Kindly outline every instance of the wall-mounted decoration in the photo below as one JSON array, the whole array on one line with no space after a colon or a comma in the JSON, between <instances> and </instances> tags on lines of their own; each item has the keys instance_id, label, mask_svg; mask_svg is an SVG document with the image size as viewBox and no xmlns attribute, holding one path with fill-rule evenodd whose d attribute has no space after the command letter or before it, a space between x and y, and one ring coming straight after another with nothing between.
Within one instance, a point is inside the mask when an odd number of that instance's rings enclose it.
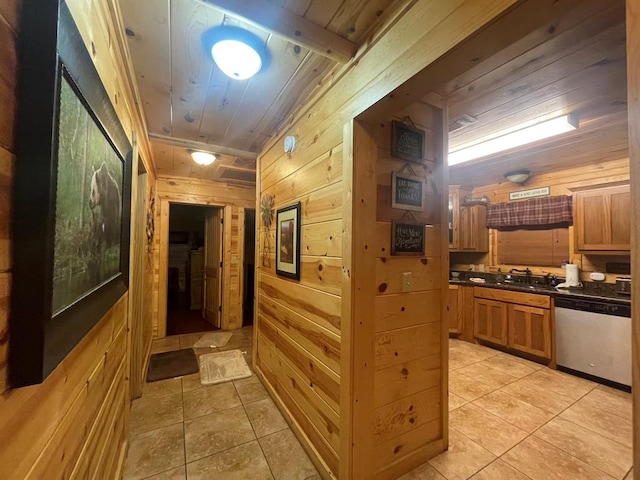
<instances>
[{"instance_id":1,"label":"wall-mounted decoration","mask_svg":"<svg viewBox=\"0 0 640 480\"><path fill-rule=\"evenodd\" d=\"M301 202L278 210L276 216L276 274L299 280L300 278L300 232L301 210Z\"/></svg>"},{"instance_id":2,"label":"wall-mounted decoration","mask_svg":"<svg viewBox=\"0 0 640 480\"><path fill-rule=\"evenodd\" d=\"M9 379L13 387L42 382L51 372L128 289L131 174L131 146L65 3L24 4L20 36L19 71L18 135L13 224L13 277L10 320Z\"/></svg>"},{"instance_id":3,"label":"wall-mounted decoration","mask_svg":"<svg viewBox=\"0 0 640 480\"><path fill-rule=\"evenodd\" d=\"M509 200L518 200L537 197L548 196L550 195L550 187L541 187L537 188L515 192L511 192L509 195Z\"/></svg>"},{"instance_id":4,"label":"wall-mounted decoration","mask_svg":"<svg viewBox=\"0 0 640 480\"><path fill-rule=\"evenodd\" d=\"M396 222L392 222L391 237L391 255L396 256L424 256L425 248L425 225L421 224L404 222Z\"/></svg>"},{"instance_id":5,"label":"wall-mounted decoration","mask_svg":"<svg viewBox=\"0 0 640 480\"><path fill-rule=\"evenodd\" d=\"M391 156L417 163L423 163L424 151L424 144L425 132L413 126L396 121L392 121Z\"/></svg>"},{"instance_id":6,"label":"wall-mounted decoration","mask_svg":"<svg viewBox=\"0 0 640 480\"><path fill-rule=\"evenodd\" d=\"M462 205L464 206L483 205L487 205L489 204L489 200L488 196L484 195L480 197L478 197L464 196L462 200Z\"/></svg>"},{"instance_id":7,"label":"wall-mounted decoration","mask_svg":"<svg viewBox=\"0 0 640 480\"><path fill-rule=\"evenodd\" d=\"M153 248L153 244L155 231L155 195L154 188L155 187L151 186L150 191L148 208L147 209L146 234L147 236L147 247L149 252L152 252Z\"/></svg>"},{"instance_id":8,"label":"wall-mounted decoration","mask_svg":"<svg viewBox=\"0 0 640 480\"><path fill-rule=\"evenodd\" d=\"M264 228L263 234L264 236L264 240L262 254L262 265L266 267L270 267L271 241L270 232L270 228L272 224L274 215L273 211L274 203L274 197L269 194L264 194L261 200L261 210L260 214Z\"/></svg>"},{"instance_id":9,"label":"wall-mounted decoration","mask_svg":"<svg viewBox=\"0 0 640 480\"><path fill-rule=\"evenodd\" d=\"M392 195L391 204L392 208L408 210L421 211L424 209L424 179L413 175L408 175L400 173L392 172Z\"/></svg>"}]
</instances>

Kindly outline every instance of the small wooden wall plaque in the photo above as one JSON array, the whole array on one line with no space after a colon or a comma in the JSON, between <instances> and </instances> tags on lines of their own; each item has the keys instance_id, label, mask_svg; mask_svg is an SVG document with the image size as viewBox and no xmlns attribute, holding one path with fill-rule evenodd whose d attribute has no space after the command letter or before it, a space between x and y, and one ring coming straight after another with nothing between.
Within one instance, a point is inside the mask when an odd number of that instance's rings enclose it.
<instances>
[{"instance_id":1,"label":"small wooden wall plaque","mask_svg":"<svg viewBox=\"0 0 640 480\"><path fill-rule=\"evenodd\" d=\"M425 246L425 226L422 224L408 223L392 222L391 239L391 256L424 256Z\"/></svg>"},{"instance_id":2,"label":"small wooden wall plaque","mask_svg":"<svg viewBox=\"0 0 640 480\"><path fill-rule=\"evenodd\" d=\"M392 192L391 207L399 209L418 211L424 210L424 182L422 178L415 176L396 173L392 171Z\"/></svg>"},{"instance_id":3,"label":"small wooden wall plaque","mask_svg":"<svg viewBox=\"0 0 640 480\"><path fill-rule=\"evenodd\" d=\"M391 156L417 163L423 163L424 151L424 143L425 133L421 130L397 121L392 121Z\"/></svg>"}]
</instances>

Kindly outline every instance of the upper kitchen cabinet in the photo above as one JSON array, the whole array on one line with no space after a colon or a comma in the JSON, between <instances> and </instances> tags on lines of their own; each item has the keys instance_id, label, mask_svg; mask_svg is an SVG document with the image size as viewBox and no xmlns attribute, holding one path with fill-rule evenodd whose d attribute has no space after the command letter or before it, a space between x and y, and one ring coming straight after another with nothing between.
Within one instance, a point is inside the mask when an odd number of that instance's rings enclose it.
<instances>
[{"instance_id":1,"label":"upper kitchen cabinet","mask_svg":"<svg viewBox=\"0 0 640 480\"><path fill-rule=\"evenodd\" d=\"M459 186L451 186L449 190L449 247L452 252L489 252L489 240L488 229L486 225L486 205L465 205L464 200L465 196L470 195L471 192Z\"/></svg>"},{"instance_id":2,"label":"upper kitchen cabinet","mask_svg":"<svg viewBox=\"0 0 640 480\"><path fill-rule=\"evenodd\" d=\"M574 226L576 250L583 253L600 254L623 253L630 251L630 220L631 216L630 189L629 185L597 188L574 193Z\"/></svg>"}]
</instances>

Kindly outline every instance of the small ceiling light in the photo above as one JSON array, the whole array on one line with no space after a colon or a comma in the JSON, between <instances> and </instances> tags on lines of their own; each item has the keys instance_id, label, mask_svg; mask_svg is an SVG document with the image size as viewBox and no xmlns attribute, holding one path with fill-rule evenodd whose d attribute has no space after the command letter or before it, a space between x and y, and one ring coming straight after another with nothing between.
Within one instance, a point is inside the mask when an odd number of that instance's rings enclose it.
<instances>
[{"instance_id":1,"label":"small ceiling light","mask_svg":"<svg viewBox=\"0 0 640 480\"><path fill-rule=\"evenodd\" d=\"M578 127L578 117L574 114L569 114L549 120L540 122L474 145L453 152L449 152L448 159L448 165L451 166L473 160L530 143L574 130Z\"/></svg>"},{"instance_id":2,"label":"small ceiling light","mask_svg":"<svg viewBox=\"0 0 640 480\"><path fill-rule=\"evenodd\" d=\"M205 166L210 165L215 161L217 157L213 154L208 152L198 151L191 151L190 154L192 158L197 164Z\"/></svg>"},{"instance_id":3,"label":"small ceiling light","mask_svg":"<svg viewBox=\"0 0 640 480\"><path fill-rule=\"evenodd\" d=\"M250 78L259 72L267 62L267 52L261 39L247 30L234 26L225 25L208 30L203 36L205 47L212 57L217 66L229 77L233 79L242 80Z\"/></svg>"},{"instance_id":4,"label":"small ceiling light","mask_svg":"<svg viewBox=\"0 0 640 480\"><path fill-rule=\"evenodd\" d=\"M510 182L522 185L530 178L531 172L528 170L519 170L517 171L509 172L504 174L504 178Z\"/></svg>"}]
</instances>

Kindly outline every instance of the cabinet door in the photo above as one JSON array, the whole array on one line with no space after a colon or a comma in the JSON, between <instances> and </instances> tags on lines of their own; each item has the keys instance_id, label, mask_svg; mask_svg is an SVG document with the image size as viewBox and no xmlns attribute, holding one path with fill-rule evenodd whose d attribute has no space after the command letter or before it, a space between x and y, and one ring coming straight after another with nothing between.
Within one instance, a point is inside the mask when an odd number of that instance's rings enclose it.
<instances>
[{"instance_id":1,"label":"cabinet door","mask_svg":"<svg viewBox=\"0 0 640 480\"><path fill-rule=\"evenodd\" d=\"M459 301L462 290L458 285L449 285L447 311L448 324L449 332L457 334L462 332L462 314L461 310L462 306L460 301Z\"/></svg>"},{"instance_id":2,"label":"cabinet door","mask_svg":"<svg viewBox=\"0 0 640 480\"><path fill-rule=\"evenodd\" d=\"M459 249L459 189L451 188L449 192L448 213L448 222L449 248L451 251L455 251Z\"/></svg>"},{"instance_id":3,"label":"cabinet door","mask_svg":"<svg viewBox=\"0 0 640 480\"><path fill-rule=\"evenodd\" d=\"M551 357L551 335L550 314L550 310L521 305L509 304L508 311L508 347L519 351L550 359Z\"/></svg>"},{"instance_id":4,"label":"cabinet door","mask_svg":"<svg viewBox=\"0 0 640 480\"><path fill-rule=\"evenodd\" d=\"M464 251L483 252L488 252L488 230L486 226L486 207L478 205L472 206L464 206L460 207L459 226L460 250Z\"/></svg>"},{"instance_id":5,"label":"cabinet door","mask_svg":"<svg viewBox=\"0 0 640 480\"><path fill-rule=\"evenodd\" d=\"M505 346L507 345L507 304L502 302L477 298L474 300L474 336L479 339Z\"/></svg>"},{"instance_id":6,"label":"cabinet door","mask_svg":"<svg viewBox=\"0 0 640 480\"><path fill-rule=\"evenodd\" d=\"M575 195L574 223L576 239L576 250L581 251L601 252L622 251L630 251L630 226L631 220L630 199L630 189L628 185L614 187L610 187L578 192Z\"/></svg>"}]
</instances>

